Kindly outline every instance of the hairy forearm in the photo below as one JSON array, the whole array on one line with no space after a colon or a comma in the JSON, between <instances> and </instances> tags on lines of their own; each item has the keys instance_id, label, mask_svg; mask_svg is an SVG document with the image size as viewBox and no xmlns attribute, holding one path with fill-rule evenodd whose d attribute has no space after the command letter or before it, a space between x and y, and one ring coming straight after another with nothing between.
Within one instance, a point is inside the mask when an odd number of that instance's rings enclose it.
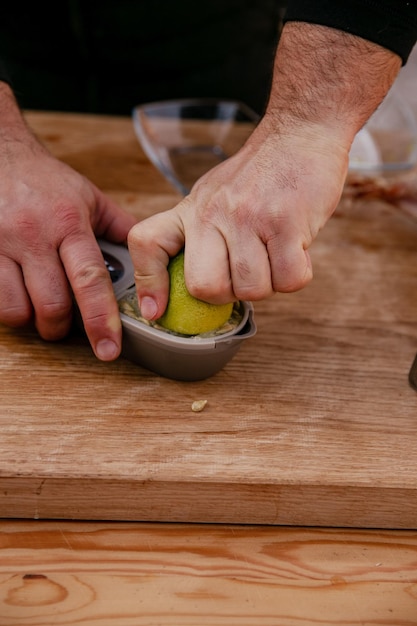
<instances>
[{"instance_id":1,"label":"hairy forearm","mask_svg":"<svg viewBox=\"0 0 417 626\"><path fill-rule=\"evenodd\" d=\"M361 38L333 28L299 22L288 22L284 27L277 52L270 98L266 114L266 120L272 128L296 130L300 126L325 126L337 140L348 146L358 131L377 107L391 86L401 66L401 58L385 48Z\"/></svg>"},{"instance_id":2,"label":"hairy forearm","mask_svg":"<svg viewBox=\"0 0 417 626\"><path fill-rule=\"evenodd\" d=\"M8 83L0 81L0 127L3 129L11 125L20 127L25 125L19 106L12 90Z\"/></svg>"},{"instance_id":3,"label":"hairy forearm","mask_svg":"<svg viewBox=\"0 0 417 626\"><path fill-rule=\"evenodd\" d=\"M7 83L0 81L0 168L6 160L9 165L21 156L21 150L29 151L34 154L45 153L47 152L46 148L41 144L27 124L11 88Z\"/></svg>"}]
</instances>

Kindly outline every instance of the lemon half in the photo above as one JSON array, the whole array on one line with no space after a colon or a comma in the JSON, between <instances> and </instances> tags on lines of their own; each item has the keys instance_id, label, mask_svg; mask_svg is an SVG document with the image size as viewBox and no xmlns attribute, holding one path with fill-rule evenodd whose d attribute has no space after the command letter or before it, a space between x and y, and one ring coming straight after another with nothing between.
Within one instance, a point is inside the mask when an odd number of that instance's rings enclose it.
<instances>
[{"instance_id":1,"label":"lemon half","mask_svg":"<svg viewBox=\"0 0 417 626\"><path fill-rule=\"evenodd\" d=\"M165 312L158 322L161 326L170 331L186 335L198 335L216 330L225 324L232 315L233 303L221 305L214 305L195 298L188 291L185 283L184 270L184 253L180 252L176 257L172 258L168 266L168 270L170 277L170 288L168 305Z\"/></svg>"}]
</instances>

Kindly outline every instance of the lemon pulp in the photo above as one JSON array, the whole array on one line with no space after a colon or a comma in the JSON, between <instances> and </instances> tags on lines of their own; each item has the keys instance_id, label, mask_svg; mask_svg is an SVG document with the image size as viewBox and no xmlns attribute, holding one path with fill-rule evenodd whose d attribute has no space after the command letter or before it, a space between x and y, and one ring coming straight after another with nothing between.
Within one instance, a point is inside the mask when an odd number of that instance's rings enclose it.
<instances>
[{"instance_id":1,"label":"lemon pulp","mask_svg":"<svg viewBox=\"0 0 417 626\"><path fill-rule=\"evenodd\" d=\"M172 258L168 266L168 270L170 277L170 288L168 305L162 317L158 319L159 324L170 331L186 335L195 335L213 331L221 327L229 320L233 310L233 303L218 305L207 303L192 296L186 287L184 273L184 253L180 252L176 257Z\"/></svg>"}]
</instances>

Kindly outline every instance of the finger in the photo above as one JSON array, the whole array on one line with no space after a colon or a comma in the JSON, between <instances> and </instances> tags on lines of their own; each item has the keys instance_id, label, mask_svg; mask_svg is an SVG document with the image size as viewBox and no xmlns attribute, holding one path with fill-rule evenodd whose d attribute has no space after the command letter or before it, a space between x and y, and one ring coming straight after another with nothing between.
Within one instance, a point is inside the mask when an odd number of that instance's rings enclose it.
<instances>
[{"instance_id":1,"label":"finger","mask_svg":"<svg viewBox=\"0 0 417 626\"><path fill-rule=\"evenodd\" d=\"M274 291L272 283L270 261L267 249L263 241L257 237L251 232L242 242L240 246L235 244L230 250L230 263L232 278L233 290L238 300L251 300L255 301L264 299L272 295Z\"/></svg>"},{"instance_id":2,"label":"finger","mask_svg":"<svg viewBox=\"0 0 417 626\"><path fill-rule=\"evenodd\" d=\"M223 304L237 300L232 279L232 272L229 263L229 252L225 239L220 231L213 227L204 229L201 227L187 230L188 234L185 248L184 269L185 280L188 291L196 298L214 304Z\"/></svg>"},{"instance_id":3,"label":"finger","mask_svg":"<svg viewBox=\"0 0 417 626\"><path fill-rule=\"evenodd\" d=\"M145 319L153 320L159 318L164 312L168 301L169 291L169 276L167 270L169 259L177 254L184 247L184 236L183 227L176 210L172 210L157 214L139 223L130 230L128 237L128 244L129 250L135 270L135 281L141 313Z\"/></svg>"},{"instance_id":4,"label":"finger","mask_svg":"<svg viewBox=\"0 0 417 626\"><path fill-rule=\"evenodd\" d=\"M33 305L36 328L43 339L51 341L61 339L69 332L72 320L72 299L67 279L57 252L55 250L51 253L46 253L26 258L22 269L26 288Z\"/></svg>"},{"instance_id":5,"label":"finger","mask_svg":"<svg viewBox=\"0 0 417 626\"><path fill-rule=\"evenodd\" d=\"M33 310L24 283L20 266L8 257L0 256L0 323L13 327L18 327L28 323L32 319Z\"/></svg>"},{"instance_id":6,"label":"finger","mask_svg":"<svg viewBox=\"0 0 417 626\"><path fill-rule=\"evenodd\" d=\"M99 359L106 361L112 360L119 356L121 348L121 324L119 311L108 271L105 265L103 257L98 245L92 233L84 233L74 237L68 237L64 239L60 247L59 253L80 311L86 333L94 352Z\"/></svg>"},{"instance_id":7,"label":"finger","mask_svg":"<svg viewBox=\"0 0 417 626\"><path fill-rule=\"evenodd\" d=\"M228 229L224 234L213 229L204 231L203 237L188 238L185 253L185 271L186 283L190 293L196 297L214 304L221 304L235 300L259 300L270 296L273 292L271 281L271 270L268 252L264 243L257 234L249 229ZM189 256L187 266L187 252Z\"/></svg>"},{"instance_id":8,"label":"finger","mask_svg":"<svg viewBox=\"0 0 417 626\"><path fill-rule=\"evenodd\" d=\"M277 236L268 242L267 247L271 266L272 282L272 287L275 292L291 292L299 290L303 288L311 281L313 274L311 259L305 243L301 240L297 239L290 239L283 236Z\"/></svg>"},{"instance_id":9,"label":"finger","mask_svg":"<svg viewBox=\"0 0 417 626\"><path fill-rule=\"evenodd\" d=\"M185 277L187 286L191 294L196 297L214 304L222 304L235 300L258 300L272 295L271 272L268 254L265 243L261 239L257 231L259 221L236 219L231 221L227 213L222 217L210 221L198 220L195 211L184 216L185 229L187 234L185 253Z\"/></svg>"}]
</instances>

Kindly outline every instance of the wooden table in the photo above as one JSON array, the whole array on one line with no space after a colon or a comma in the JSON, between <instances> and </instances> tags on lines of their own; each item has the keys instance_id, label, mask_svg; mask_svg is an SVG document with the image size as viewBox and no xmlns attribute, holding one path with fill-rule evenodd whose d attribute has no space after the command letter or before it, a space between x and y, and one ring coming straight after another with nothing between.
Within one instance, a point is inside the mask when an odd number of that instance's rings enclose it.
<instances>
[{"instance_id":1,"label":"wooden table","mask_svg":"<svg viewBox=\"0 0 417 626\"><path fill-rule=\"evenodd\" d=\"M408 385L408 372L417 350L416 297L417 272L416 255L417 225L388 205L361 202L349 207L343 203L311 249L316 277L308 289L255 304L258 333L218 375L204 382L182 383L161 378L125 360L106 365L95 360L84 337L76 330L64 341L48 345L33 332L0 328L0 533L0 626L63 624L135 626L142 624L302 625L307 624L417 624L417 393ZM76 168L140 218L173 205L180 198L146 160L136 140L130 119L32 113L27 116L33 128L57 156ZM190 404L197 399L209 400L203 413L192 413Z\"/></svg>"},{"instance_id":2,"label":"wooden table","mask_svg":"<svg viewBox=\"0 0 417 626\"><path fill-rule=\"evenodd\" d=\"M0 523L0 625L5 626L315 626L415 626L417 622L417 533L408 531L388 531L284 528L261 526L162 524L12 521Z\"/></svg>"},{"instance_id":3,"label":"wooden table","mask_svg":"<svg viewBox=\"0 0 417 626\"><path fill-rule=\"evenodd\" d=\"M55 344L43 342L34 332L0 328L1 405L0 416L0 512L4 517L187 522L212 522L398 528L417 528L417 393L408 385L408 372L417 349L417 224L387 205L361 202L351 207L340 207L311 249L316 276L311 285L296 294L282 294L254 306L258 334L246 342L233 360L216 376L195 384L164 379L123 359L107 365L96 360L84 336L75 330L67 340ZM171 206L180 198L143 155L129 119L34 113L27 118L54 154L85 174L140 218ZM193 400L208 399L206 410L197 414L190 410Z\"/></svg>"}]
</instances>

